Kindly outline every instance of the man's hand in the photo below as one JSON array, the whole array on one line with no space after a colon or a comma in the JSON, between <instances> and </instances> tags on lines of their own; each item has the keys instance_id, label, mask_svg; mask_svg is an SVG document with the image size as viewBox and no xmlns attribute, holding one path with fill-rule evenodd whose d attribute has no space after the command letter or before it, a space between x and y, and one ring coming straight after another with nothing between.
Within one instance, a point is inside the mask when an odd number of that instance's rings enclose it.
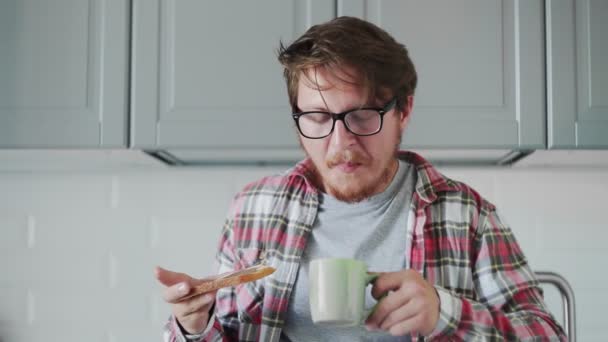
<instances>
[{"instance_id":1,"label":"man's hand","mask_svg":"<svg viewBox=\"0 0 608 342\"><path fill-rule=\"evenodd\" d=\"M156 277L165 287L163 293L163 297L165 301L171 304L173 314L186 332L190 334L194 334L201 333L206 328L209 318L209 311L213 304L215 299L216 291L201 294L182 301L180 299L188 294L197 281L188 275L183 273L178 273L167 270L157 266L155 270Z\"/></svg>"},{"instance_id":2,"label":"man's hand","mask_svg":"<svg viewBox=\"0 0 608 342\"><path fill-rule=\"evenodd\" d=\"M375 281L371 292L375 299L379 299L388 292L388 295L381 299L372 315L366 321L366 327L371 330L381 329L390 332L391 335L400 336L413 332L417 332L426 335L430 334L434 329L439 318L439 299L434 287L427 282L418 272L411 270L405 270L397 272L382 273Z\"/></svg>"}]
</instances>

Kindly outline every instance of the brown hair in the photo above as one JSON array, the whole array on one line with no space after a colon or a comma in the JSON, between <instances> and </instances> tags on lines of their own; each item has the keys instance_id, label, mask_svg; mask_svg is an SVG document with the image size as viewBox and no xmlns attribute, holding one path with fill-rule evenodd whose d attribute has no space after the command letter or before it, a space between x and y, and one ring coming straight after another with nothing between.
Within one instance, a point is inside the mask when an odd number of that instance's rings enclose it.
<instances>
[{"instance_id":1,"label":"brown hair","mask_svg":"<svg viewBox=\"0 0 608 342\"><path fill-rule=\"evenodd\" d=\"M389 96L397 96L397 107L402 110L407 100L407 96L413 95L417 84L417 75L413 64L404 45L398 42L384 30L373 24L357 18L343 16L319 25L314 25L304 34L287 47L281 43L278 52L278 60L284 67L284 76L286 81L290 104L294 112L298 111L297 100L297 93L299 80L302 74L314 85L318 86L307 72L321 67L330 72L340 80L367 90L367 101L378 99L388 100ZM349 74L349 68L354 71L355 75Z\"/></svg>"}]
</instances>

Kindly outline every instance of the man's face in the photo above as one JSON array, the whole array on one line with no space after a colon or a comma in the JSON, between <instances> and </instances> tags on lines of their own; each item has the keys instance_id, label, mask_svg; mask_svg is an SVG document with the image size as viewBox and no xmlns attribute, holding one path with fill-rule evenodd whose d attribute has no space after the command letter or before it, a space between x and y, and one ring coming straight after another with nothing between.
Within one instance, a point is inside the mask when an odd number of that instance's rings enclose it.
<instances>
[{"instance_id":1,"label":"man's face","mask_svg":"<svg viewBox=\"0 0 608 342\"><path fill-rule=\"evenodd\" d=\"M410 97L402 113L395 107L385 114L381 131L372 136L357 136L347 130L342 121L336 121L333 132L323 139L309 139L300 135L300 143L313 164L318 186L325 192L345 202L357 202L383 191L391 181L397 169L395 154L399 146L401 135L407 125L414 98ZM338 113L360 107L382 107L391 99L382 99L375 103L365 103L365 91L341 81L331 74L319 68L310 78L318 83L319 89L303 74L300 78L298 89L298 108L302 111L312 111L317 110Z\"/></svg>"}]
</instances>

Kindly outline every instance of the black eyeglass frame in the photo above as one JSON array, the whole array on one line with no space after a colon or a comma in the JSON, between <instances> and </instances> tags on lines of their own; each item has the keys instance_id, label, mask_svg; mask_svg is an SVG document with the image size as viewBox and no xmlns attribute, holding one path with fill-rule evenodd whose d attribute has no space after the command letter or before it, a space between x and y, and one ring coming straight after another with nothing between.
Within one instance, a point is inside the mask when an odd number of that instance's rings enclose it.
<instances>
[{"instance_id":1,"label":"black eyeglass frame","mask_svg":"<svg viewBox=\"0 0 608 342\"><path fill-rule=\"evenodd\" d=\"M351 133L358 136L369 136L377 134L380 132L383 126L383 117L395 107L397 103L397 98L395 95L387 104L382 107L364 107L351 109L340 113L335 113L320 111L311 111L292 113L292 116L301 135L309 139L322 139L332 134L334 130L336 121L342 121L346 129ZM378 130L372 133L364 134L356 133L351 130L345 120L346 115L359 110L372 110L377 111L380 116L380 124ZM332 127L328 134L320 137L310 137L304 134L300 128L299 119L300 117L312 113L320 113L330 115L332 118Z\"/></svg>"}]
</instances>

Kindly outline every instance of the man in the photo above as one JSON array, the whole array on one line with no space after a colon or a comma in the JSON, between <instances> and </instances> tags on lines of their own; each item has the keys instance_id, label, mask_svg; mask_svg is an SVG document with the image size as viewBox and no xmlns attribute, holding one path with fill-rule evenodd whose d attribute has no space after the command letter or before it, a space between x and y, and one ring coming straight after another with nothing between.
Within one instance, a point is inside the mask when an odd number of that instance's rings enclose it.
<instances>
[{"instance_id":1,"label":"man","mask_svg":"<svg viewBox=\"0 0 608 342\"><path fill-rule=\"evenodd\" d=\"M164 299L172 304L173 314L166 326L165 341L259 340L263 341L388 340L430 339L451 340L565 340L562 330L545 308L538 284L509 228L501 222L494 207L468 186L444 177L421 157L413 153L398 151L402 135L408 124L413 106L417 75L405 48L384 31L369 23L355 18L342 17L313 27L288 47L280 49L279 60L284 66L289 98L301 145L308 158L282 175L268 177L248 185L235 197L221 235L217 260L220 272L240 269L262 261L278 269L274 274L261 280L179 301L197 281L187 275L157 268L157 278L165 286ZM365 261L373 271L382 272L373 285L371 293L379 302L364 327L334 329L312 325L308 303L308 265L311 260L320 257L348 257Z\"/></svg>"}]
</instances>

